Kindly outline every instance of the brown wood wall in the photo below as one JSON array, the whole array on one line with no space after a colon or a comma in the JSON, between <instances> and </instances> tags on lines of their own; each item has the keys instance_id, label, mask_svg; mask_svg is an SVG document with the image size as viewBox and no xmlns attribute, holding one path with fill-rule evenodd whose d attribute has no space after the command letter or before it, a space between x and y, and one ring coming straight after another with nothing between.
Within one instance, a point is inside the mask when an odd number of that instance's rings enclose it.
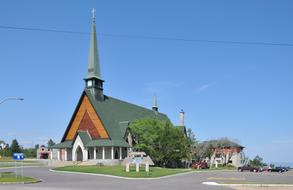
<instances>
[{"instance_id":1,"label":"brown wood wall","mask_svg":"<svg viewBox=\"0 0 293 190\"><path fill-rule=\"evenodd\" d=\"M84 131L88 130L91 135L93 139L104 138L109 138L109 137L99 117L96 113L87 96L85 95L79 108L77 114L76 114L68 132L66 136L65 140L73 140L73 139L75 135L78 130L82 130Z\"/></svg>"}]
</instances>

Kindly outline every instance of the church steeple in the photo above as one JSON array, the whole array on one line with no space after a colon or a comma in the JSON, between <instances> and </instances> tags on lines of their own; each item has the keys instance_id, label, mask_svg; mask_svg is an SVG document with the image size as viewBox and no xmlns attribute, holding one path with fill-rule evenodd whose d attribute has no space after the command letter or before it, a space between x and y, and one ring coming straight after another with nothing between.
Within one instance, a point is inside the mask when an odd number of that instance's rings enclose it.
<instances>
[{"instance_id":1,"label":"church steeple","mask_svg":"<svg viewBox=\"0 0 293 190\"><path fill-rule=\"evenodd\" d=\"M91 33L90 46L88 60L88 69L86 77L84 79L86 83L86 88L91 90L92 94L95 96L97 100L104 100L103 89L103 83L104 81L101 77L100 66L98 52L97 41L95 23L95 9L93 9L92 12L92 26Z\"/></svg>"}]
</instances>

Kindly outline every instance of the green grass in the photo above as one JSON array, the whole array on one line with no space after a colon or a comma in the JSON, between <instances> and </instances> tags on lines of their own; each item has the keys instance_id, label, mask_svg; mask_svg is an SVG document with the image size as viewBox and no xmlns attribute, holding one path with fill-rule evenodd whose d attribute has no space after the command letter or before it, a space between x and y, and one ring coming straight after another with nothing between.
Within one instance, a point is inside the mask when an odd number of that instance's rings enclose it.
<instances>
[{"instance_id":1,"label":"green grass","mask_svg":"<svg viewBox=\"0 0 293 190\"><path fill-rule=\"evenodd\" d=\"M0 158L0 163L3 162L14 162L16 161L10 158ZM38 163L38 161L32 160L23 160L23 163ZM16 162L21 162L19 161L18 161Z\"/></svg>"},{"instance_id":2,"label":"green grass","mask_svg":"<svg viewBox=\"0 0 293 190\"><path fill-rule=\"evenodd\" d=\"M58 168L53 169L59 171L80 172L86 173L103 174L117 176L125 177L138 178L152 178L165 176L182 173L187 172L192 170L184 169L171 169L155 167L150 167L150 172L145 172L145 168L143 167L140 168L140 172L136 172L134 166L130 167L131 171L130 172L126 172L124 166L68 166L64 167Z\"/></svg>"},{"instance_id":3,"label":"green grass","mask_svg":"<svg viewBox=\"0 0 293 190\"><path fill-rule=\"evenodd\" d=\"M33 183L38 182L38 180L34 178L30 177L27 177L23 176L25 177L18 176L16 177L15 173L9 172L2 172L4 173L0 173L0 183L22 183L20 182L29 183Z\"/></svg>"},{"instance_id":4,"label":"green grass","mask_svg":"<svg viewBox=\"0 0 293 190\"><path fill-rule=\"evenodd\" d=\"M15 167L15 166L20 167L23 165L24 166L41 166L41 163L33 161L22 162L18 161L16 163L13 161L0 161L0 168Z\"/></svg>"}]
</instances>

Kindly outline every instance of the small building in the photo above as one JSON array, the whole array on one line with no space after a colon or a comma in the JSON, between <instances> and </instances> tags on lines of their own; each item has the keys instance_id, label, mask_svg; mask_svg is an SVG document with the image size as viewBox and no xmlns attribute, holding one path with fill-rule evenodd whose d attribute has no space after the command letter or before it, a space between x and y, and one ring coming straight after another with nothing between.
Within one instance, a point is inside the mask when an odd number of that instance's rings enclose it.
<instances>
[{"instance_id":1,"label":"small building","mask_svg":"<svg viewBox=\"0 0 293 190\"><path fill-rule=\"evenodd\" d=\"M121 163L124 158L128 156L128 152L132 149L133 143L133 136L129 127L129 124L133 121L145 118L155 118L169 120L169 118L164 114L159 112L156 98L155 98L153 107L149 109L120 100L104 94L104 81L101 76L99 59L97 45L95 23L95 19L93 16L92 24L91 37L88 62L88 68L86 76L84 79L85 83L85 88L81 94L81 95L71 119L65 131L62 139L60 143L49 147L51 151L50 159L62 161L77 161L90 162L93 164L101 163L107 165L111 165Z\"/></svg>"},{"instance_id":2,"label":"small building","mask_svg":"<svg viewBox=\"0 0 293 190\"><path fill-rule=\"evenodd\" d=\"M37 159L48 159L51 152L50 151L47 147L43 146L42 146L38 148L37 151Z\"/></svg>"},{"instance_id":3,"label":"small building","mask_svg":"<svg viewBox=\"0 0 293 190\"><path fill-rule=\"evenodd\" d=\"M244 147L234 142L228 141L227 141L223 143L218 145L219 146L213 146L211 149L212 155L210 159L210 162L211 166L220 164L221 165L231 165L237 167L241 166L244 164L245 160L245 156L243 151Z\"/></svg>"}]
</instances>

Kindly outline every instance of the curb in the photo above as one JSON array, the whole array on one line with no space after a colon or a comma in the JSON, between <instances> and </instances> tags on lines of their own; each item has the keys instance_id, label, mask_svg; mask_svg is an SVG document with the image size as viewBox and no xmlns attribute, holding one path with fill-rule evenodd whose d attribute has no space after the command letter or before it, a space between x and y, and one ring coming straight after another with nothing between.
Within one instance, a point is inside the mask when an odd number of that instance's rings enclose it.
<instances>
[{"instance_id":1,"label":"curb","mask_svg":"<svg viewBox=\"0 0 293 190\"><path fill-rule=\"evenodd\" d=\"M193 171L186 172L172 175L165 176L152 178L142 178L126 177L118 176L103 174L90 173L80 172L75 172L63 171L59 171L51 169L48 171L59 173L77 174L84 175L89 175L96 176L107 177L119 179L134 180L158 180L162 179L167 178L178 176L185 175L193 173Z\"/></svg>"},{"instance_id":2,"label":"curb","mask_svg":"<svg viewBox=\"0 0 293 190\"><path fill-rule=\"evenodd\" d=\"M1 168L0 166L0 170L10 169L21 168L23 168L20 166L16 166L18 167L10 166L12 167L8 166L10 167L3 167ZM25 168L31 168L42 167L44 166L23 166L24 169Z\"/></svg>"},{"instance_id":3,"label":"curb","mask_svg":"<svg viewBox=\"0 0 293 190\"><path fill-rule=\"evenodd\" d=\"M227 186L234 187L232 186L237 187L293 187L293 184L229 184L213 182L203 182L201 183L205 185L216 186Z\"/></svg>"},{"instance_id":4,"label":"curb","mask_svg":"<svg viewBox=\"0 0 293 190\"><path fill-rule=\"evenodd\" d=\"M39 178L37 181L27 182L0 182L0 185L15 184L33 184L42 182L41 178L40 180Z\"/></svg>"}]
</instances>

